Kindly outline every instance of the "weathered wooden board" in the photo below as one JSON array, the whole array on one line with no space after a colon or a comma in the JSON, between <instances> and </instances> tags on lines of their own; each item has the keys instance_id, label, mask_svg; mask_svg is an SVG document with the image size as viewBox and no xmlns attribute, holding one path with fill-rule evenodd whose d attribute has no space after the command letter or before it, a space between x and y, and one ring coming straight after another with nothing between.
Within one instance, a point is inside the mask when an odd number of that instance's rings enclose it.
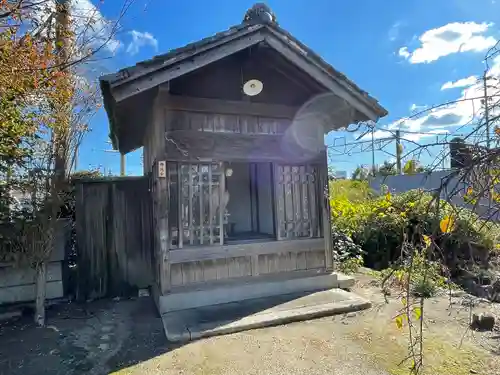
<instances>
[{"instance_id":1,"label":"weathered wooden board","mask_svg":"<svg viewBox=\"0 0 500 375\"><path fill-rule=\"evenodd\" d=\"M171 284L172 286L176 286L183 285L182 270L182 263L178 263L180 264L172 264L170 268L170 276Z\"/></svg>"},{"instance_id":2,"label":"weathered wooden board","mask_svg":"<svg viewBox=\"0 0 500 375\"><path fill-rule=\"evenodd\" d=\"M144 174L151 172L153 167L159 156L164 154L165 136L165 131L168 130L169 122L169 114L164 106L167 95L163 95L163 93L160 89L156 94L151 108L147 107L152 112L144 115L144 127L145 129L143 143L143 156Z\"/></svg>"},{"instance_id":3,"label":"weathered wooden board","mask_svg":"<svg viewBox=\"0 0 500 375\"><path fill-rule=\"evenodd\" d=\"M324 268L325 266L325 254L324 250L322 251L312 252L306 253L306 269L313 269Z\"/></svg>"},{"instance_id":4,"label":"weathered wooden board","mask_svg":"<svg viewBox=\"0 0 500 375\"><path fill-rule=\"evenodd\" d=\"M315 269L320 269L325 267L325 257L324 250L316 251L290 253L268 254L263 254L259 255L258 263L259 267L259 273L260 275L286 272L291 271Z\"/></svg>"},{"instance_id":5,"label":"weathered wooden board","mask_svg":"<svg viewBox=\"0 0 500 375\"><path fill-rule=\"evenodd\" d=\"M169 259L172 264L193 261L227 258L256 255L278 253L285 253L289 252L294 253L314 251L324 251L324 240L320 238L275 241L252 243L225 245L222 246L218 245L202 247L197 247L178 249L172 249L169 255Z\"/></svg>"},{"instance_id":6,"label":"weathered wooden board","mask_svg":"<svg viewBox=\"0 0 500 375\"><path fill-rule=\"evenodd\" d=\"M171 285L174 286L188 285L210 281L250 276L252 274L251 261L250 257L244 256L231 258L201 261L187 262L172 264L170 269L171 275Z\"/></svg>"},{"instance_id":7,"label":"weathered wooden board","mask_svg":"<svg viewBox=\"0 0 500 375\"><path fill-rule=\"evenodd\" d=\"M219 133L227 133L253 135L283 135L290 125L291 120L286 119L238 114L200 113L196 112L176 111L172 111L169 118L169 127L172 131L185 130L200 132Z\"/></svg>"},{"instance_id":8,"label":"weathered wooden board","mask_svg":"<svg viewBox=\"0 0 500 375\"><path fill-rule=\"evenodd\" d=\"M127 178L96 182L81 182L77 184L76 203L76 233L79 259L78 276L78 292L80 298L101 297L125 293L128 287L141 288L151 285L154 277L154 269L152 265L153 235L152 213L151 200L149 190L149 180L146 176L142 178Z\"/></svg>"},{"instance_id":9,"label":"weathered wooden board","mask_svg":"<svg viewBox=\"0 0 500 375\"><path fill-rule=\"evenodd\" d=\"M178 286L183 286L196 283L245 277L280 273L300 270L321 269L325 267L325 254L323 248L317 249L308 251L269 253L257 254L197 261L190 262L187 260L181 263L175 263L171 264L171 284L173 287ZM324 244L323 240L320 241Z\"/></svg>"},{"instance_id":10,"label":"weathered wooden board","mask_svg":"<svg viewBox=\"0 0 500 375\"><path fill-rule=\"evenodd\" d=\"M261 118L293 119L298 109L297 107L273 104L226 100L201 98L187 96L171 95L165 98L165 105L169 110L199 113L219 114L230 115L263 117Z\"/></svg>"},{"instance_id":11,"label":"weathered wooden board","mask_svg":"<svg viewBox=\"0 0 500 375\"><path fill-rule=\"evenodd\" d=\"M226 161L272 161L284 163L297 162L315 162L319 156L319 152L309 153L291 144L283 136L264 134L241 134L226 132L217 133L207 131L203 132L190 130L170 130L166 135L169 140L165 140L165 158L174 161L196 161L203 160Z\"/></svg>"},{"instance_id":12,"label":"weathered wooden board","mask_svg":"<svg viewBox=\"0 0 500 375\"><path fill-rule=\"evenodd\" d=\"M6 304L22 302L34 301L35 297L36 289L35 284L25 284L27 285L12 286L10 287L0 288L0 304ZM46 283L46 298L51 299L60 298L64 296L63 289L63 281L52 281Z\"/></svg>"},{"instance_id":13,"label":"weathered wooden board","mask_svg":"<svg viewBox=\"0 0 500 375\"><path fill-rule=\"evenodd\" d=\"M21 268L11 267L0 267L0 288L33 284L35 281L36 273L34 269L26 267ZM52 262L47 265L47 281L62 281L62 267L61 262Z\"/></svg>"}]
</instances>

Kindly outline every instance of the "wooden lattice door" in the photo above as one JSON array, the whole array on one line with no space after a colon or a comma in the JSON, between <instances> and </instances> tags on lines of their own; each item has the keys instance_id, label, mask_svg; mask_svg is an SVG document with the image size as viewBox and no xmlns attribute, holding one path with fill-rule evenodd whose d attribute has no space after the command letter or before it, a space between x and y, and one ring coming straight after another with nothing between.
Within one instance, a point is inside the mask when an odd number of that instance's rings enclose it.
<instances>
[{"instance_id":1,"label":"wooden lattice door","mask_svg":"<svg viewBox=\"0 0 500 375\"><path fill-rule=\"evenodd\" d=\"M320 213L318 195L319 184L318 181L318 167L309 165L275 165L275 174L277 234L277 239L285 239L309 237L320 237L320 232L319 217Z\"/></svg>"}]
</instances>

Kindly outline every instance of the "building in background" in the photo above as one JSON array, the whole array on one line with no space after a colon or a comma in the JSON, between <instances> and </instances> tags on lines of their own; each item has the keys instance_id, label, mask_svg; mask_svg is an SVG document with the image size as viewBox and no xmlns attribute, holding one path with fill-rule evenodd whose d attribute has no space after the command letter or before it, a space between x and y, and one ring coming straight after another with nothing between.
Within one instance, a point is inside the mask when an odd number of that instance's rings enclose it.
<instances>
[{"instance_id":1,"label":"building in background","mask_svg":"<svg viewBox=\"0 0 500 375\"><path fill-rule=\"evenodd\" d=\"M347 171L334 171L334 178L339 179L347 179L348 175Z\"/></svg>"}]
</instances>

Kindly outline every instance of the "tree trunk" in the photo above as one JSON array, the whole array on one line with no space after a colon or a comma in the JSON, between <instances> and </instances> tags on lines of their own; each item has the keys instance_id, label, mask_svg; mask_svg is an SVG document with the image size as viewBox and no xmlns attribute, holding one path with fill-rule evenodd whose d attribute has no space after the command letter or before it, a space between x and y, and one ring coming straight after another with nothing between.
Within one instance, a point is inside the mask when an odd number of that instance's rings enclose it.
<instances>
[{"instance_id":1,"label":"tree trunk","mask_svg":"<svg viewBox=\"0 0 500 375\"><path fill-rule=\"evenodd\" d=\"M43 261L37 265L36 270L36 300L35 319L35 323L40 326L45 326L45 310L46 290L47 268L47 261Z\"/></svg>"}]
</instances>

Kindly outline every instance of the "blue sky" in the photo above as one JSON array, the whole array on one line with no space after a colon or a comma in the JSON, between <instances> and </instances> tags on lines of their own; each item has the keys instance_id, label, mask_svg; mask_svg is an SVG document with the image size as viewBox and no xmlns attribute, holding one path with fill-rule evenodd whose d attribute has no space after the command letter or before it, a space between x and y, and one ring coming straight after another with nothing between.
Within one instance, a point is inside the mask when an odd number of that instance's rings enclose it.
<instances>
[{"instance_id":1,"label":"blue sky","mask_svg":"<svg viewBox=\"0 0 500 375\"><path fill-rule=\"evenodd\" d=\"M456 99L476 97L480 91L476 79L483 74L485 67L483 59L487 51L500 37L500 4L493 0L342 0L271 0L266 3L273 9L281 26L318 53L328 62L376 98L389 112L389 116L379 121L375 135L377 139L391 136L396 128L414 133L404 133L406 152L417 145L445 139L443 134L467 133L470 129L469 120L478 116L481 106L478 100L463 102L401 122L406 117L426 107ZM207 36L241 22L245 11L255 2L243 0L191 0L175 1L153 0L136 0L120 23L121 29L114 39L114 58L103 61L102 72L110 72ZM79 169L102 166L116 174L119 170L119 155L102 151L108 148L108 124L104 110L100 110L91 123L92 131L84 141L79 157ZM330 154L335 169L351 171L359 164L371 164L371 151L360 152L360 145L348 153L351 148L341 144L352 142L361 133L335 132L326 137L327 143L336 145ZM123 0L91 1L98 6L99 16L106 20L117 19ZM127 155L127 174L142 174L140 157L142 150ZM490 75L500 75L500 59L490 61ZM393 157L378 150L375 154L377 164ZM433 155L422 155L423 164L429 164L440 149L432 148ZM90 0L75 0L77 5L86 9L91 7ZM395 145L389 145L386 151L392 151ZM422 131L429 134L414 134Z\"/></svg>"}]
</instances>

